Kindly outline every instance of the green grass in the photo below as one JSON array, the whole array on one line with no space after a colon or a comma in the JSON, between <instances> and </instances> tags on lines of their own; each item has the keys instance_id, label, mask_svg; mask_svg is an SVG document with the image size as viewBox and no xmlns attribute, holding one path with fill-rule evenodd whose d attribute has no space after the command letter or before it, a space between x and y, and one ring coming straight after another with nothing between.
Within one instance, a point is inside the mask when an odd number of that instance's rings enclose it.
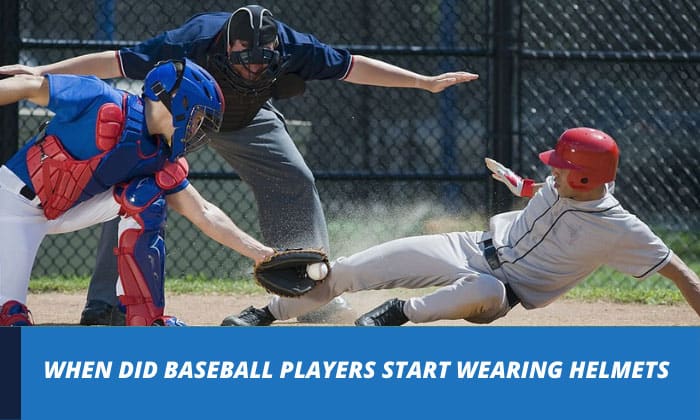
<instances>
[{"instance_id":1,"label":"green grass","mask_svg":"<svg viewBox=\"0 0 700 420\"><path fill-rule=\"evenodd\" d=\"M659 276L655 276L643 282L638 281L608 269L602 269L566 294L566 298L583 301L604 301L620 303L636 303L656 305L665 305L683 303L684 299L675 286ZM170 294L193 294L200 295L223 294L252 295L264 293L263 289L251 280L243 279L236 280L224 279L210 279L190 276L183 278L171 278L166 283L166 292ZM62 293L83 293L87 290L89 278L85 277L41 277L30 280L30 292L37 293L57 292Z\"/></svg>"},{"instance_id":2,"label":"green grass","mask_svg":"<svg viewBox=\"0 0 700 420\"><path fill-rule=\"evenodd\" d=\"M215 294L240 294L247 295L265 293L263 289L251 280L209 279L202 277L188 276L183 278L171 278L166 281L166 292L173 294L196 294L200 295ZM88 289L89 277L39 277L31 279L29 289L31 293L46 293L50 292L67 293L83 293Z\"/></svg>"},{"instance_id":3,"label":"green grass","mask_svg":"<svg viewBox=\"0 0 700 420\"><path fill-rule=\"evenodd\" d=\"M597 301L605 301L619 303L636 303L654 305L668 305L686 302L678 290L658 289L615 288L593 287L580 286L573 289L566 294L566 297L571 299L590 302Z\"/></svg>"},{"instance_id":4,"label":"green grass","mask_svg":"<svg viewBox=\"0 0 700 420\"><path fill-rule=\"evenodd\" d=\"M652 276L645 280L641 281L625 275L609 268L601 268L583 282L567 293L567 298L586 301L597 301L601 300L622 303L638 303L658 305L674 304L681 303L685 301L681 293L671 281L657 274ZM697 273L700 268L700 263L691 263L689 267Z\"/></svg>"}]
</instances>

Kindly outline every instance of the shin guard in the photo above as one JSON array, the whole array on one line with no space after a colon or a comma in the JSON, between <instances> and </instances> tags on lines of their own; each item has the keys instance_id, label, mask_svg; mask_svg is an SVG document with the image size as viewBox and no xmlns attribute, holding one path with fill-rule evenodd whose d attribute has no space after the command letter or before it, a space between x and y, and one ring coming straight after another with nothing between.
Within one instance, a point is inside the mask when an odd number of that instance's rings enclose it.
<instances>
[{"instance_id":1,"label":"shin guard","mask_svg":"<svg viewBox=\"0 0 700 420\"><path fill-rule=\"evenodd\" d=\"M121 285L123 292L119 297L120 302L126 309L126 325L139 326L162 325L165 304L164 293L164 274L165 254L164 227L166 219L166 204L161 192L149 182L147 188L143 188L144 183L140 182L137 187L132 189L133 183L123 189L117 190L121 193L118 198L127 217L119 224L127 224L127 229L121 229L118 247L115 251Z\"/></svg>"}]
</instances>

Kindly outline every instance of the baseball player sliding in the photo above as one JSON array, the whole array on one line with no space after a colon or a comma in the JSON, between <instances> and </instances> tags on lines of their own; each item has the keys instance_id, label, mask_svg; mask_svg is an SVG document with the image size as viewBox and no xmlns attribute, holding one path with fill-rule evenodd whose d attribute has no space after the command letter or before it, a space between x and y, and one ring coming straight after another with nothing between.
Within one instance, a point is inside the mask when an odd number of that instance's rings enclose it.
<instances>
[{"instance_id":1,"label":"baseball player sliding","mask_svg":"<svg viewBox=\"0 0 700 420\"><path fill-rule=\"evenodd\" d=\"M44 235L70 232L120 217L119 240L116 250L119 276L117 294L126 314L126 325L183 326L175 317L164 315L164 276L165 258L164 229L168 205L183 214L207 235L258 263L275 252L242 231L217 207L205 200L187 180L187 164L182 155L208 143L207 133L219 131L224 107L224 98L217 84L208 72L188 59L161 62L146 75L142 97L115 89L95 77L63 75L32 76L22 75L0 80L0 106L26 98L57 113L52 120L0 169L0 325L9 326L32 325L33 321L25 305L32 264Z\"/></svg>"},{"instance_id":2,"label":"baseball player sliding","mask_svg":"<svg viewBox=\"0 0 700 420\"><path fill-rule=\"evenodd\" d=\"M532 197L523 210L499 214L490 219L490 231L460 232L404 238L388 242L333 262L331 271L325 281L300 298L293 299L276 297L264 308L249 308L224 320L224 324L241 326L268 325L277 320L285 320L315 309L342 293L370 289L442 287L427 295L406 300L392 299L357 319L355 324L362 326L397 326L407 322L422 323L445 319L463 319L476 323L488 323L506 315L518 303L529 309L544 307L572 288L600 266L607 265L639 279L658 273L674 282L693 309L700 315L700 279L644 223L624 209L612 193L620 154L616 142L605 132L588 128L574 128L563 132L554 149L540 153L540 159L551 168L551 174L542 184L522 178L496 161L485 159L493 178L503 183L518 197Z\"/></svg>"}]
</instances>

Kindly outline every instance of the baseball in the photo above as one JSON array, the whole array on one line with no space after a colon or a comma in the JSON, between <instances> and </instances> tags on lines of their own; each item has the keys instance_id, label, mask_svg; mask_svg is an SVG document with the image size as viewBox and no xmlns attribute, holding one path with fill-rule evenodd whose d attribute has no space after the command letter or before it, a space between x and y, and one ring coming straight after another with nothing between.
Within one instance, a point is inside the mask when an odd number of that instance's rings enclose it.
<instances>
[{"instance_id":1,"label":"baseball","mask_svg":"<svg viewBox=\"0 0 700 420\"><path fill-rule=\"evenodd\" d=\"M317 281L323 280L327 275L328 273L328 266L324 263L316 263L307 265L306 271L309 277L314 280Z\"/></svg>"}]
</instances>

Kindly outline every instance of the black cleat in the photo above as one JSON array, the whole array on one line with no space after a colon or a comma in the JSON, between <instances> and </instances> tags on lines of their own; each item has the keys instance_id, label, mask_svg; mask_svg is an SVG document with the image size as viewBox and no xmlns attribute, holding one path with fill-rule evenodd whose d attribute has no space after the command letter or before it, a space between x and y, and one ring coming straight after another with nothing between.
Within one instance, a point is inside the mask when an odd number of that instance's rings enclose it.
<instances>
[{"instance_id":1,"label":"black cleat","mask_svg":"<svg viewBox=\"0 0 700 420\"><path fill-rule=\"evenodd\" d=\"M404 324L409 321L403 311L405 301L395 298L387 301L381 305L361 316L355 321L355 326L399 326Z\"/></svg>"},{"instance_id":2,"label":"black cleat","mask_svg":"<svg viewBox=\"0 0 700 420\"><path fill-rule=\"evenodd\" d=\"M88 300L82 312L80 320L80 325L89 326L100 325L123 326L126 324L124 311L123 313L118 306L114 306L105 302L97 300Z\"/></svg>"},{"instance_id":3,"label":"black cleat","mask_svg":"<svg viewBox=\"0 0 700 420\"><path fill-rule=\"evenodd\" d=\"M221 326L269 326L276 320L269 310L267 306L260 309L250 306L237 315L232 315L227 317L222 321Z\"/></svg>"}]
</instances>

